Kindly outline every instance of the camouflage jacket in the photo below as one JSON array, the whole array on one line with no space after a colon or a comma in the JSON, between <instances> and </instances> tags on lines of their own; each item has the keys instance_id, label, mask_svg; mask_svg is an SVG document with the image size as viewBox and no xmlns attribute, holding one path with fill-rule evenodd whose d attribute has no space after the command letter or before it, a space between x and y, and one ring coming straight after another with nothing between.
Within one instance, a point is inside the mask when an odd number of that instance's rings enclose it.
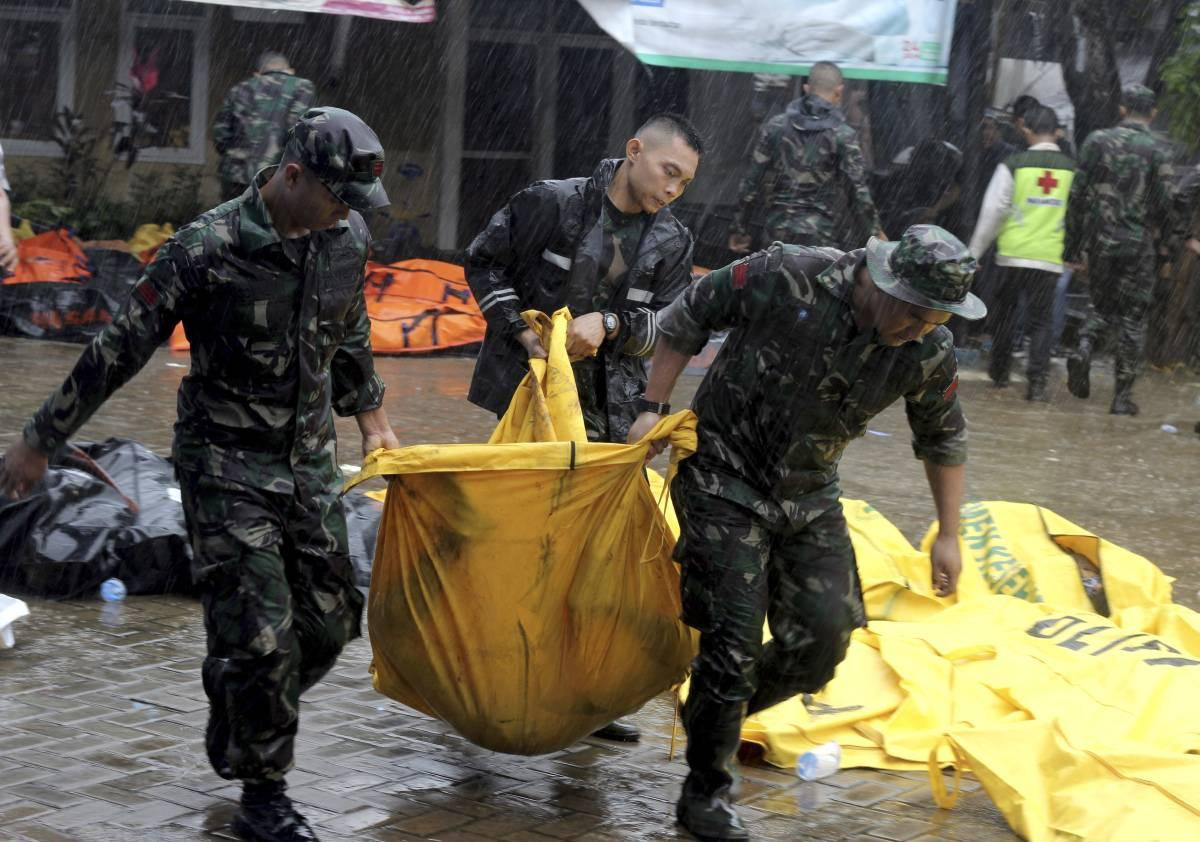
<instances>
[{"instance_id":1,"label":"camouflage jacket","mask_svg":"<svg viewBox=\"0 0 1200 842\"><path fill-rule=\"evenodd\" d=\"M310 81L283 71L272 71L256 75L239 83L229 90L212 128L214 144L221 157L218 170L219 177L228 184L250 184L258 171L279 161L288 132L315 99L315 88Z\"/></svg>"},{"instance_id":2,"label":"camouflage jacket","mask_svg":"<svg viewBox=\"0 0 1200 842\"><path fill-rule=\"evenodd\" d=\"M1064 254L1065 262L1078 262L1085 256L1092 258L1150 256L1154 253L1154 237L1166 233L1170 227L1173 198L1173 172L1169 149L1164 140L1142 123L1126 121L1113 128L1097 130L1088 137L1081 148L1067 208Z\"/></svg>"},{"instance_id":3,"label":"camouflage jacket","mask_svg":"<svg viewBox=\"0 0 1200 842\"><path fill-rule=\"evenodd\" d=\"M957 370L950 331L940 326L920 341L894 348L880 343L876 330L861 331L854 320L852 298L856 272L864 259L863 249L846 253L830 248L809 248L778 244L705 276L658 316L663 340L679 352L694 353L714 330L732 329L692 402L699 419L697 453L684 464L696 487L749 508L774 525L801 526L835 503L840 495L837 466L846 444L865 433L869 420L903 396L917 458L950 466L966 461L965 419L957 397Z\"/></svg>"},{"instance_id":4,"label":"camouflage jacket","mask_svg":"<svg viewBox=\"0 0 1200 842\"><path fill-rule=\"evenodd\" d=\"M749 170L741 182L739 204L731 229L734 233L746 233L754 209L761 203L765 204L765 226L769 236L783 236L785 231L794 239L802 238L809 243L834 243L834 214L841 201L836 191L846 191L851 218L864 230L873 233L880 230L879 218L866 181L865 166L856 133L846 122L841 110L821 98L809 95L789 103L787 111L768 120L761 128Z\"/></svg>"},{"instance_id":5,"label":"camouflage jacket","mask_svg":"<svg viewBox=\"0 0 1200 842\"><path fill-rule=\"evenodd\" d=\"M539 182L516 194L467 248L467 280L488 324L469 392L470 401L498 414L504 412L527 369L527 355L515 337L526 326L519 314L528 308L549 313L567 305L574 316L605 310L617 313L621 327L613 340L604 342L596 358L576 363L575 370L589 438L622 442L637 414L634 404L646 385L645 360L656 348L655 313L670 302L690 283L693 245L691 234L666 208L648 216L621 283L611 287L603 270L605 249L613 250L604 225L605 194L621 160L602 161L591 177Z\"/></svg>"},{"instance_id":6,"label":"camouflage jacket","mask_svg":"<svg viewBox=\"0 0 1200 842\"><path fill-rule=\"evenodd\" d=\"M181 320L191 343L191 368L180 384L173 454L179 468L226 478L272 492L320 495L339 483L331 405L340 415L353 415L381 406L384 387L374 370L362 283L369 237L363 219L355 211L337 227L298 239L280 240L258 189L271 171L263 173L247 195L208 211L165 243L133 289L120 314L90 343L61 387L49 397L23 431L26 443L46 453L54 452L88 420L109 395L136 374Z\"/></svg>"}]
</instances>

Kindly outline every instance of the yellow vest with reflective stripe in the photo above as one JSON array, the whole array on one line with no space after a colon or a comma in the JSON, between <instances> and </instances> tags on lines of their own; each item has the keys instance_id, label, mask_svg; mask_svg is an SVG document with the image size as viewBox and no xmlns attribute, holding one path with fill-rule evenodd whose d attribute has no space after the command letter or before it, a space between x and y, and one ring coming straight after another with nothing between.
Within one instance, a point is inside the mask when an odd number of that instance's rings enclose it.
<instances>
[{"instance_id":1,"label":"yellow vest with reflective stripe","mask_svg":"<svg viewBox=\"0 0 1200 842\"><path fill-rule=\"evenodd\" d=\"M1004 257L1044 261L1061 265L1064 245L1066 207L1075 168L1074 161L1064 153L1052 150L1020 152L1004 162L1013 175L1012 209L997 239L997 255Z\"/></svg>"}]
</instances>

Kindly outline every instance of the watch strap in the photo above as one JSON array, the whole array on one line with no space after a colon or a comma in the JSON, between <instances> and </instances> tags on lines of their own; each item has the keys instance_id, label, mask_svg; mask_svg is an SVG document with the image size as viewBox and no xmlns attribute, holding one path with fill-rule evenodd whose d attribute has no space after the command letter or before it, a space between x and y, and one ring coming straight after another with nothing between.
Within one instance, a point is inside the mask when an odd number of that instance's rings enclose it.
<instances>
[{"instance_id":1,"label":"watch strap","mask_svg":"<svg viewBox=\"0 0 1200 842\"><path fill-rule=\"evenodd\" d=\"M669 415L671 412L670 404L665 402L657 402L651 401L643 397L638 397L635 403L635 407L638 412L652 412L661 415Z\"/></svg>"}]
</instances>

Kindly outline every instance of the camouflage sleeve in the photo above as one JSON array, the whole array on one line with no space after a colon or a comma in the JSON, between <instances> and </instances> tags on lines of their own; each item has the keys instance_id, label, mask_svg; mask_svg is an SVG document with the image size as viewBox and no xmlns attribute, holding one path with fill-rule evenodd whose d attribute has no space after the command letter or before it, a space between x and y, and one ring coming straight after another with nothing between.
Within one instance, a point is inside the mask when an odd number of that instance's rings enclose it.
<instances>
[{"instance_id":1,"label":"camouflage sleeve","mask_svg":"<svg viewBox=\"0 0 1200 842\"><path fill-rule=\"evenodd\" d=\"M1174 206L1172 232L1172 243L1176 248L1193 235L1198 194L1200 196L1200 166L1190 168L1180 181L1175 191L1173 202Z\"/></svg>"},{"instance_id":2,"label":"camouflage sleeve","mask_svg":"<svg viewBox=\"0 0 1200 842\"><path fill-rule=\"evenodd\" d=\"M864 158L855 131L846 125L844 132L839 130L839 149L838 162L839 174L849 186L850 210L860 229L874 233L882 230L881 223L866 180L866 168Z\"/></svg>"},{"instance_id":3,"label":"camouflage sleeve","mask_svg":"<svg viewBox=\"0 0 1200 842\"><path fill-rule=\"evenodd\" d=\"M774 158L776 142L776 138L770 122L765 122L761 128L752 154L750 166L739 187L739 200L730 228L730 233L741 234L747 233L750 220L755 208L759 203L764 180Z\"/></svg>"},{"instance_id":4,"label":"camouflage sleeve","mask_svg":"<svg viewBox=\"0 0 1200 842\"><path fill-rule=\"evenodd\" d=\"M228 92L216 117L212 128L214 146L219 154L224 155L228 149L233 148L237 143L240 132L240 124L237 112L237 97L242 83L238 83Z\"/></svg>"},{"instance_id":5,"label":"camouflage sleeve","mask_svg":"<svg viewBox=\"0 0 1200 842\"><path fill-rule=\"evenodd\" d=\"M1175 226L1176 203L1175 173L1171 157L1165 150L1156 156L1148 190L1148 205L1152 222L1166 237L1172 233Z\"/></svg>"},{"instance_id":6,"label":"camouflage sleeve","mask_svg":"<svg viewBox=\"0 0 1200 842\"><path fill-rule=\"evenodd\" d=\"M938 338L931 344L932 352L928 359L922 362L923 379L916 389L905 395L907 417L913 434L912 444L914 453L918 459L940 465L952 466L965 463L967 459L967 439L965 418L957 394L959 384L956 360L949 331L941 327Z\"/></svg>"},{"instance_id":7,"label":"camouflage sleeve","mask_svg":"<svg viewBox=\"0 0 1200 842\"><path fill-rule=\"evenodd\" d=\"M297 123L306 111L311 107L316 95L315 87L311 81L302 78L297 80L297 84L294 96L288 108L288 119L287 124L289 129Z\"/></svg>"},{"instance_id":8,"label":"camouflage sleeve","mask_svg":"<svg viewBox=\"0 0 1200 842\"><path fill-rule=\"evenodd\" d=\"M520 262L532 254L541 255L557 223L557 202L545 187L536 184L515 195L505 207L495 213L486 227L467 247L466 273L469 286L490 328L504 335L520 333L526 326L520 314L523 308L519 289L520 279L514 275Z\"/></svg>"},{"instance_id":9,"label":"camouflage sleeve","mask_svg":"<svg viewBox=\"0 0 1200 842\"><path fill-rule=\"evenodd\" d=\"M347 316L347 329L342 341L334 353L330 366L332 408L340 416L350 416L378 408L383 403L384 383L374 369L370 334L371 326L364 295L365 272L361 271L352 307ZM363 243L363 268L369 249L369 236L360 220Z\"/></svg>"},{"instance_id":10,"label":"camouflage sleeve","mask_svg":"<svg viewBox=\"0 0 1200 842\"><path fill-rule=\"evenodd\" d=\"M1066 263L1078 263L1083 256L1087 219L1089 180L1089 171L1095 164L1098 146L1092 137L1088 137L1081 148L1069 195L1066 213L1063 259Z\"/></svg>"},{"instance_id":11,"label":"camouflage sleeve","mask_svg":"<svg viewBox=\"0 0 1200 842\"><path fill-rule=\"evenodd\" d=\"M711 333L756 321L778 305L776 300L787 286L780 279L781 248L778 244L764 251L756 253L710 273L691 285L678 297L658 314L656 321L660 340L666 341L670 347L682 353L697 353L704 347Z\"/></svg>"},{"instance_id":12,"label":"camouflage sleeve","mask_svg":"<svg viewBox=\"0 0 1200 842\"><path fill-rule=\"evenodd\" d=\"M664 262L651 299L646 305L622 313L620 332L612 341L624 354L643 357L652 355L658 340L657 313L674 301L690 285L693 259L693 237L685 228L683 235L684 243L672 260Z\"/></svg>"},{"instance_id":13,"label":"camouflage sleeve","mask_svg":"<svg viewBox=\"0 0 1200 842\"><path fill-rule=\"evenodd\" d=\"M83 352L63 384L49 396L24 429L23 438L28 445L46 454L54 453L88 421L110 395L134 376L172 332L182 316L189 290L195 284L190 259L182 246L174 238L165 244L132 289L130 296L115 319L98 334Z\"/></svg>"}]
</instances>

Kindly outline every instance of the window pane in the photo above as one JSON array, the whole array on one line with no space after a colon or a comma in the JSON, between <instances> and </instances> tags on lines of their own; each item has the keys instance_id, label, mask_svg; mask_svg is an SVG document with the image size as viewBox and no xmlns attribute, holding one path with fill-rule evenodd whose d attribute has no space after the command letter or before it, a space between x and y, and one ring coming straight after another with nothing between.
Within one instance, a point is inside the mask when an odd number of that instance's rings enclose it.
<instances>
[{"instance_id":1,"label":"window pane","mask_svg":"<svg viewBox=\"0 0 1200 842\"><path fill-rule=\"evenodd\" d=\"M596 164L606 151L609 127L609 110L611 97L613 52L608 49L563 47L559 52L559 63L554 164L553 177L562 178L590 175ZM619 155L621 150L612 150L612 154Z\"/></svg>"},{"instance_id":2,"label":"window pane","mask_svg":"<svg viewBox=\"0 0 1200 842\"><path fill-rule=\"evenodd\" d=\"M0 17L0 103L0 137L11 139L47 140L52 138L52 128L57 99L60 23L51 21L23 21Z\"/></svg>"},{"instance_id":3,"label":"window pane","mask_svg":"<svg viewBox=\"0 0 1200 842\"><path fill-rule=\"evenodd\" d=\"M175 148L188 148L190 138L190 104L192 93L192 70L194 33L188 30L138 26L135 31L134 61L131 75L140 76L146 89L139 99L136 94L133 105L144 113L139 139L139 146Z\"/></svg>"},{"instance_id":4,"label":"window pane","mask_svg":"<svg viewBox=\"0 0 1200 842\"><path fill-rule=\"evenodd\" d=\"M545 27L546 4L544 0L471 0L470 25L474 28L483 28L542 31Z\"/></svg>"},{"instance_id":5,"label":"window pane","mask_svg":"<svg viewBox=\"0 0 1200 842\"><path fill-rule=\"evenodd\" d=\"M531 149L534 129L533 96L536 62L536 52L534 46L477 41L469 45L464 124L464 148L473 151L497 151L526 152Z\"/></svg>"},{"instance_id":6,"label":"window pane","mask_svg":"<svg viewBox=\"0 0 1200 842\"><path fill-rule=\"evenodd\" d=\"M462 177L460 196L459 242L465 246L485 227L490 217L506 203L512 195L530 184L531 178L530 163L526 160L498 160L464 159L462 163Z\"/></svg>"}]
</instances>

